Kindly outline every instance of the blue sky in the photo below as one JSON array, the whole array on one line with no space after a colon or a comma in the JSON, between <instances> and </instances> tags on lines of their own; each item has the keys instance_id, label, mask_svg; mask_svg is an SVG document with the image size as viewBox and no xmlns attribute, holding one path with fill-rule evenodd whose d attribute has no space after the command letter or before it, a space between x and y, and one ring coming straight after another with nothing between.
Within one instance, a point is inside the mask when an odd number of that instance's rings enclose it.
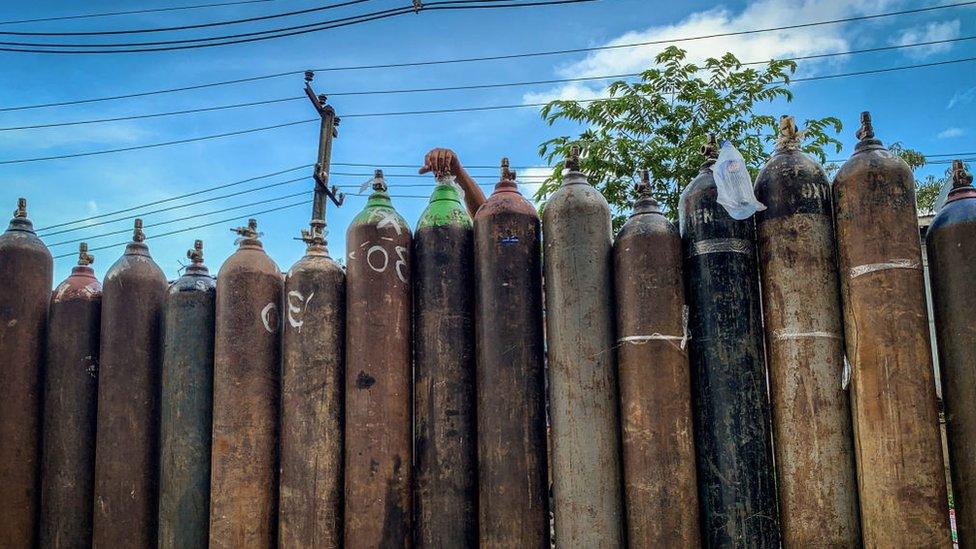
<instances>
[{"instance_id":1,"label":"blue sky","mask_svg":"<svg viewBox=\"0 0 976 549\"><path fill-rule=\"evenodd\" d=\"M525 9L422 13L278 40L197 50L124 55L76 56L0 53L0 106L11 106L127 93L317 67L441 59L593 46L779 26L917 7L919 3L906 0L763 0L748 2L660 2L656 0L603 0L586 4ZM17 196L27 196L32 220L41 227L314 162L317 145L317 124L305 124L242 136L132 152L0 166L0 211L13 212ZM872 110L878 135L887 142L899 141L928 154L976 151L976 62L794 85L795 102L768 106L770 114L792 113L799 119L834 115L844 122L842 159L850 155L859 111ZM535 109L526 109L420 116L344 118L332 160L386 168L387 174L416 174L416 169L387 167L392 164L419 165L429 147L455 148L465 165L495 165L507 155L515 166L539 166L538 143L575 128L546 126ZM294 102L182 116L45 129L0 132L0 161L124 147L264 126L314 117L308 102ZM693 59L732 51L743 61L831 52L976 35L976 9L970 6L894 18L684 43ZM314 85L320 93L535 80L635 72L645 68L663 45L570 55L416 68L318 73ZM0 127L118 116L301 95L302 77L298 75L246 84L69 107L0 112ZM427 93L335 97L331 101L341 115L536 102L556 97L590 97L600 95L600 83ZM322 5L314 0L276 0L259 4L145 15L1 26L5 30L96 30L165 26L252 16ZM938 46L832 58L801 64L796 76L827 74L976 56L976 40ZM214 271L234 249L232 228L245 220L148 241L152 254L172 279L196 237L205 240L207 262ZM310 208L303 207L257 216L267 249L284 271L303 254L304 244L292 239L307 222ZM7 2L0 4L0 20L180 4L163 0L149 2L37 0L28 4ZM299 192L313 186L310 179L168 212L145 216L146 225ZM334 257L343 255L345 228L366 199L350 195L341 209L329 208L329 244ZM373 0L365 4L286 21L299 24L407 4L406 0ZM149 235L295 202L295 198L147 229ZM399 185L430 185L433 179L389 177L393 194L424 197L432 188ZM47 237L48 244L130 228L130 220ZM396 206L413 226L427 201L422 198L394 198ZM309 169L195 197L206 198L311 174ZM123 248L97 251L96 271L102 276ZM496 169L472 170L489 190L497 179ZM370 178L366 175L333 176L334 183L357 186ZM65 277L75 259L56 259L56 280ZM89 240L92 247L126 241L126 234ZM368 167L335 167L334 172L370 174ZM53 247L54 255L76 251L77 243ZM941 174L946 166L936 164L919 172Z\"/></svg>"}]
</instances>

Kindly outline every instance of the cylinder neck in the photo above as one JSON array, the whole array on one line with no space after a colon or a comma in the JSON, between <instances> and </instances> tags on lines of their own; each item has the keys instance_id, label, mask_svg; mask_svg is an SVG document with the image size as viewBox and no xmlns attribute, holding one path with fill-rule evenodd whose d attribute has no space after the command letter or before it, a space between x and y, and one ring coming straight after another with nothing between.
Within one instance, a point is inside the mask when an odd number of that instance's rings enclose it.
<instances>
[{"instance_id":1,"label":"cylinder neck","mask_svg":"<svg viewBox=\"0 0 976 549\"><path fill-rule=\"evenodd\" d=\"M500 172L500 180L495 185L493 194L508 192L512 192L520 194L516 180L516 174L514 171L510 170L508 158L503 158L501 162Z\"/></svg>"},{"instance_id":2,"label":"cylinder neck","mask_svg":"<svg viewBox=\"0 0 976 549\"><path fill-rule=\"evenodd\" d=\"M191 264L187 266L184 272L184 276L209 276L209 270L204 263L203 250L203 244L202 240L196 240L193 249L187 251L187 258L191 260Z\"/></svg>"},{"instance_id":3,"label":"cylinder neck","mask_svg":"<svg viewBox=\"0 0 976 549\"><path fill-rule=\"evenodd\" d=\"M885 148L881 140L875 137L871 115L868 111L861 112L861 125L856 134L859 141L856 145L854 154L872 150L881 150Z\"/></svg>"},{"instance_id":4,"label":"cylinder neck","mask_svg":"<svg viewBox=\"0 0 976 549\"><path fill-rule=\"evenodd\" d=\"M800 148L804 133L798 129L793 116L783 115L780 119L780 126L779 135L776 143L775 154L778 154L789 151L798 151Z\"/></svg>"},{"instance_id":5,"label":"cylinder neck","mask_svg":"<svg viewBox=\"0 0 976 549\"><path fill-rule=\"evenodd\" d=\"M652 188L648 170L643 170L641 176L641 182L636 185L636 189L638 196L631 217L643 214L662 214L659 202L653 197Z\"/></svg>"},{"instance_id":6,"label":"cylinder neck","mask_svg":"<svg viewBox=\"0 0 976 549\"><path fill-rule=\"evenodd\" d=\"M706 144L702 146L701 153L705 158L700 168L700 172L703 173L708 172L717 160L719 153L719 146L717 142L717 138L715 134L709 134Z\"/></svg>"},{"instance_id":7,"label":"cylinder neck","mask_svg":"<svg viewBox=\"0 0 976 549\"><path fill-rule=\"evenodd\" d=\"M442 177L437 179L437 183L434 190L431 195L430 202L432 204L436 202L449 201L461 206L461 197L455 184L453 177Z\"/></svg>"},{"instance_id":8,"label":"cylinder neck","mask_svg":"<svg viewBox=\"0 0 976 549\"><path fill-rule=\"evenodd\" d=\"M249 219L247 226L230 229L239 235L237 242L239 249L264 249L260 239L261 234L258 231L257 223L255 219Z\"/></svg>"},{"instance_id":9,"label":"cylinder neck","mask_svg":"<svg viewBox=\"0 0 976 549\"><path fill-rule=\"evenodd\" d=\"M18 205L8 226L8 231L27 232L33 234L35 233L32 222L27 218L27 203L25 198L18 198Z\"/></svg>"},{"instance_id":10,"label":"cylinder neck","mask_svg":"<svg viewBox=\"0 0 976 549\"><path fill-rule=\"evenodd\" d=\"M946 204L963 199L976 198L976 188L973 187L973 176L966 169L961 160L954 160L952 170L952 188L949 192L946 200Z\"/></svg>"},{"instance_id":11,"label":"cylinder neck","mask_svg":"<svg viewBox=\"0 0 976 549\"><path fill-rule=\"evenodd\" d=\"M389 208L393 207L390 197L387 191L388 187L385 181L382 170L377 169L374 173L374 178L372 184L373 193L369 197L364 209L383 207Z\"/></svg>"}]
</instances>

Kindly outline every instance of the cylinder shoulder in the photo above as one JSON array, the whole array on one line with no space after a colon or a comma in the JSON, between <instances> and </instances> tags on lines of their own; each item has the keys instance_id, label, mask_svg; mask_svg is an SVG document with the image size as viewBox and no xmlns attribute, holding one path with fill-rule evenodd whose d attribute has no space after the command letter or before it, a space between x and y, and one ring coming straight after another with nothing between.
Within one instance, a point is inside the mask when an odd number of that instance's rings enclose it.
<instances>
[{"instance_id":1,"label":"cylinder shoulder","mask_svg":"<svg viewBox=\"0 0 976 549\"><path fill-rule=\"evenodd\" d=\"M192 276L184 275L172 283L169 287L167 294L172 295L188 292L196 292L215 293L216 289L216 282L215 278L209 275L196 275Z\"/></svg>"},{"instance_id":2,"label":"cylinder shoulder","mask_svg":"<svg viewBox=\"0 0 976 549\"><path fill-rule=\"evenodd\" d=\"M660 214L650 214L646 213L633 216L623 225L616 238L616 242L621 242L627 240L636 238L657 237L667 237L680 238L677 227L669 220L664 216Z\"/></svg>"},{"instance_id":3,"label":"cylinder shoulder","mask_svg":"<svg viewBox=\"0 0 976 549\"><path fill-rule=\"evenodd\" d=\"M976 238L976 199L972 198L966 198L946 204L938 213L934 218L926 233L926 241L931 242L946 228L962 225L968 226L973 233L973 237Z\"/></svg>"},{"instance_id":4,"label":"cylinder shoulder","mask_svg":"<svg viewBox=\"0 0 976 549\"><path fill-rule=\"evenodd\" d=\"M361 226L376 226L380 228L388 227L395 230L397 234L405 233L409 236L411 231L403 216L393 208L385 207L364 208L352 221L347 230L347 235L356 230Z\"/></svg>"},{"instance_id":5,"label":"cylinder shoulder","mask_svg":"<svg viewBox=\"0 0 976 549\"><path fill-rule=\"evenodd\" d=\"M802 190L789 184L812 180L827 182L827 174L821 165L808 155L798 150L793 150L775 153L758 173L754 187L757 198L763 203L776 199L777 195L792 192L798 192Z\"/></svg>"},{"instance_id":6,"label":"cylinder shoulder","mask_svg":"<svg viewBox=\"0 0 976 549\"><path fill-rule=\"evenodd\" d=\"M841 167L835 176L834 185L842 187L874 174L882 173L890 177L896 177L900 176L914 181L913 172L906 162L886 149L881 148L862 151L851 156Z\"/></svg>"},{"instance_id":7,"label":"cylinder shoulder","mask_svg":"<svg viewBox=\"0 0 976 549\"><path fill-rule=\"evenodd\" d=\"M93 276L69 276L56 287L52 294L52 303L61 303L74 300L91 301L97 301L101 299L102 291L102 286L98 279Z\"/></svg>"},{"instance_id":8,"label":"cylinder shoulder","mask_svg":"<svg viewBox=\"0 0 976 549\"><path fill-rule=\"evenodd\" d=\"M312 275L319 276L330 276L340 279L345 279L345 269L329 256L323 255L306 255L297 261L288 271L286 275L286 281L298 276Z\"/></svg>"},{"instance_id":9,"label":"cylinder shoulder","mask_svg":"<svg viewBox=\"0 0 976 549\"><path fill-rule=\"evenodd\" d=\"M519 193L513 192L493 193L477 211L474 220L476 224L488 220L497 216L523 216L538 219L539 215L536 209L529 200Z\"/></svg>"},{"instance_id":10,"label":"cylinder shoulder","mask_svg":"<svg viewBox=\"0 0 976 549\"><path fill-rule=\"evenodd\" d=\"M38 236L32 232L10 230L0 234L0 254L15 253L28 253L33 255L42 260L53 262L52 256L48 248Z\"/></svg>"},{"instance_id":11,"label":"cylinder shoulder","mask_svg":"<svg viewBox=\"0 0 976 549\"><path fill-rule=\"evenodd\" d=\"M107 286L118 279L131 278L144 278L154 280L166 287L167 283L166 277L161 269L150 256L142 255L135 255L123 254L109 269L105 275L103 285Z\"/></svg>"},{"instance_id":12,"label":"cylinder shoulder","mask_svg":"<svg viewBox=\"0 0 976 549\"><path fill-rule=\"evenodd\" d=\"M281 274L280 270L277 265L263 249L259 248L248 248L240 248L234 253L224 262L219 271L217 276L218 282L222 279L244 273L256 272L263 273L280 278Z\"/></svg>"},{"instance_id":13,"label":"cylinder shoulder","mask_svg":"<svg viewBox=\"0 0 976 549\"><path fill-rule=\"evenodd\" d=\"M602 214L609 215L609 206L605 198L599 190L588 184L572 184L562 186L551 195L543 211L543 219L548 220L554 215L583 215Z\"/></svg>"}]
</instances>

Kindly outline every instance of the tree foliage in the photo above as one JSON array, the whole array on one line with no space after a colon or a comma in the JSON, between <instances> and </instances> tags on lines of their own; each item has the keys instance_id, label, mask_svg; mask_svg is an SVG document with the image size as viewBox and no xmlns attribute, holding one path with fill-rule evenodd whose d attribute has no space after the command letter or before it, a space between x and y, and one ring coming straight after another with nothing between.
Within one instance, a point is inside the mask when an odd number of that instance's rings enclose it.
<instances>
[{"instance_id":1,"label":"tree foliage","mask_svg":"<svg viewBox=\"0 0 976 549\"><path fill-rule=\"evenodd\" d=\"M543 200L560 185L562 173L562 160L574 144L582 148L581 168L602 192L617 214L625 214L634 197L635 173L648 168L654 185L654 194L673 218L680 193L697 175L703 159L700 151L710 133L731 141L743 155L754 177L768 156L768 147L778 132L778 118L756 113L758 107L781 98L789 102L794 98L787 86L797 66L794 62L774 60L758 68L746 67L731 53L696 64L686 61L686 51L671 46L656 56L652 67L641 73L638 82L617 81L608 86L608 97L589 101L557 100L542 108L542 116L551 125L559 121L572 121L586 127L578 136L559 136L540 144L540 152L555 168L535 197ZM833 117L805 120L805 138L802 149L825 162L825 149L832 147L839 152L842 144L831 135L841 130L841 122ZM626 216L615 215L615 227L619 227Z\"/></svg>"},{"instance_id":2,"label":"tree foliage","mask_svg":"<svg viewBox=\"0 0 976 549\"><path fill-rule=\"evenodd\" d=\"M915 186L917 209L920 214L935 213L936 202L943 187L951 177L951 170L947 170L942 178L929 175L923 180L916 178ZM903 159L909 166L913 172L926 165L926 159L924 155L916 150L907 147L899 142L895 142L887 148L895 155Z\"/></svg>"}]
</instances>

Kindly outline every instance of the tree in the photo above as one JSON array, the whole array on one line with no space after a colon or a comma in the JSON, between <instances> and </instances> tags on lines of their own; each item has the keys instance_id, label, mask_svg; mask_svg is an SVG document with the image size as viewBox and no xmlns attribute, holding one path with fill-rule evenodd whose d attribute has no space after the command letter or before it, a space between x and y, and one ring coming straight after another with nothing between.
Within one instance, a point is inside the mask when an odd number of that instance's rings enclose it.
<instances>
[{"instance_id":1,"label":"tree","mask_svg":"<svg viewBox=\"0 0 976 549\"><path fill-rule=\"evenodd\" d=\"M793 96L787 85L797 66L794 62L773 60L759 68L745 68L730 52L718 59L708 58L701 66L686 61L686 51L671 46L656 56L655 66L643 72L637 82L616 81L608 87L608 97L589 101L555 100L544 106L541 115L551 125L563 119L587 126L577 137L561 136L540 144L540 154L554 165L554 171L535 196L542 201L559 186L562 175L562 160L573 145L581 147L581 168L602 192L615 212L614 226L619 229L635 196L633 186L635 174L641 169L648 169L654 184L655 196L674 219L681 190L697 176L703 158L700 152L710 132L731 141L743 155L754 178L768 156L767 145L775 139L779 126L777 117L754 113L757 107L781 98L791 102ZM839 152L842 144L827 132L840 133L842 122L832 117L805 121L804 151L826 162L825 148L832 147Z\"/></svg>"},{"instance_id":2,"label":"tree","mask_svg":"<svg viewBox=\"0 0 976 549\"><path fill-rule=\"evenodd\" d=\"M934 214L936 202L943 187L951 177L951 170L947 170L944 177L938 178L930 174L923 180L916 179L915 188L918 214ZM926 165L926 159L923 154L913 149L906 147L901 142L895 142L889 148L890 152L904 160L913 172Z\"/></svg>"}]
</instances>

